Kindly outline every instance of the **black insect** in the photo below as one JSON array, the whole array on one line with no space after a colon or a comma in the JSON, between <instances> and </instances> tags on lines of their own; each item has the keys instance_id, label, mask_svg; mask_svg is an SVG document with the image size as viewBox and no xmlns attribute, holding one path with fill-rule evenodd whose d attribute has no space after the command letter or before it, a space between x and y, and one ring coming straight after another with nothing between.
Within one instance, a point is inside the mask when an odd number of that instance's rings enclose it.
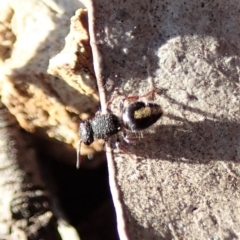
<instances>
[{"instance_id":1,"label":"black insect","mask_svg":"<svg viewBox=\"0 0 240 240\"><path fill-rule=\"evenodd\" d=\"M117 133L126 129L132 131L140 131L145 129L149 127L157 121L161 117L163 113L160 105L153 103L146 103L139 101L135 101L124 108L123 103L121 106L122 113L119 119L115 114L111 113L102 114L98 112L94 118L81 122L79 128L79 133L81 137L77 153L77 169L80 165L80 161L79 157L80 153L80 146L82 142L86 145L89 145L93 143L94 139L101 139L108 140L108 138ZM141 98L136 96L134 96L125 98L124 100L132 100ZM148 93L144 95L144 97L148 95Z\"/></svg>"}]
</instances>

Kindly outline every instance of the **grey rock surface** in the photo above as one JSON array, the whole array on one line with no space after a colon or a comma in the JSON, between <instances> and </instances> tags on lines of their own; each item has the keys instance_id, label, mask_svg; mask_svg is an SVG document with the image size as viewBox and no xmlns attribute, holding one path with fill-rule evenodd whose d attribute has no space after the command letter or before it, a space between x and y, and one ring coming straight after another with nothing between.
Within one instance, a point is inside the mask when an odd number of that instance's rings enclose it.
<instances>
[{"instance_id":1,"label":"grey rock surface","mask_svg":"<svg viewBox=\"0 0 240 240\"><path fill-rule=\"evenodd\" d=\"M155 88L159 89L153 101L160 104L164 112L162 119L146 131L141 133L129 133L130 136L139 136L139 141L129 144L121 143L128 153L116 149L113 154L114 162L111 162L111 152L108 153L111 183L119 225L119 234L121 239L236 239L240 238L240 216L239 212L240 182L240 115L239 66L240 60L239 31L240 2L236 0L224 1L175 1L171 0L161 1L112 1L107 4L101 0L89 2L91 26L90 30L95 66L95 70L99 85L102 107L106 112L106 102L113 98L110 108L116 115L120 115L118 104L124 96L113 94L116 86L123 95L142 95Z\"/></svg>"}]
</instances>

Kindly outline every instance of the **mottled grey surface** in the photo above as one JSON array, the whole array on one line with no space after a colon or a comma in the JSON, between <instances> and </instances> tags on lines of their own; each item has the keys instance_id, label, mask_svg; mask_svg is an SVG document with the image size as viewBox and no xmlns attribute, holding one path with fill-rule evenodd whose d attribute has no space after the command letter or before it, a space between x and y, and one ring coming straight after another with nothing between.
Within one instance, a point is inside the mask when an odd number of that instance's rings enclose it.
<instances>
[{"instance_id":1,"label":"mottled grey surface","mask_svg":"<svg viewBox=\"0 0 240 240\"><path fill-rule=\"evenodd\" d=\"M94 40L90 43L98 51L94 53L95 59L95 69L101 90L105 91L107 101L113 97L115 86L125 95L143 94L156 87L161 90L155 97L154 102L161 104L164 115L151 129L140 135L140 140L131 145L124 145L129 154L120 150L114 150L114 157L117 182L123 206L127 231L130 240L141 239L238 239L240 235L239 197L240 173L240 110L239 71L240 55L239 34L240 0L222 1L176 1L172 0L158 1L110 1L98 0L93 3L93 21ZM118 103L124 97L115 95L110 107L114 114L119 115Z\"/></svg>"}]
</instances>

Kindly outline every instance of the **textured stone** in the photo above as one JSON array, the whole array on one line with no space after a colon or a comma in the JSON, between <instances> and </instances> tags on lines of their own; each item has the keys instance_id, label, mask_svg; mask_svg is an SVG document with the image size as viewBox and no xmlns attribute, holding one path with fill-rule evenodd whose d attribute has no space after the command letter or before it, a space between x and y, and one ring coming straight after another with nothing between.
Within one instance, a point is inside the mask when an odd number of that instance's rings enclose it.
<instances>
[{"instance_id":1,"label":"textured stone","mask_svg":"<svg viewBox=\"0 0 240 240\"><path fill-rule=\"evenodd\" d=\"M153 101L163 107L163 117L152 128L139 135L140 140L128 145L122 143L126 151L114 150L112 163L110 147L108 155L110 182L117 214L120 239L142 240L161 239L238 239L240 235L240 207L239 203L240 191L240 122L239 57L240 53L239 36L239 20L240 2L236 0L227 1L176 1L172 0L160 1L111 1L106 5L104 0L89 2L89 11L92 15L92 22L89 35L93 38L94 59L98 59L95 69L102 101L111 99L115 86L125 95L142 95L155 87L161 90ZM124 96L116 96L110 106L114 114L120 115L119 102ZM135 138L137 133L127 133Z\"/></svg>"}]
</instances>

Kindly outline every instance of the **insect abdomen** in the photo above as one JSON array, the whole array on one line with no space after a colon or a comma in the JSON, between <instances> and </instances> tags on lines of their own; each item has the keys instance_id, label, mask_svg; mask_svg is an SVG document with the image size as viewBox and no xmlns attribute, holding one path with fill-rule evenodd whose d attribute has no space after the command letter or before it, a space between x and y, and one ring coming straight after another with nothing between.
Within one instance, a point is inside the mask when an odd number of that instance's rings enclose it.
<instances>
[{"instance_id":1,"label":"insect abdomen","mask_svg":"<svg viewBox=\"0 0 240 240\"><path fill-rule=\"evenodd\" d=\"M161 107L157 104L153 103L135 102L134 102L124 109L122 116L123 123L125 128L126 128L133 131L136 130L143 130L149 127L153 124L161 117L163 113Z\"/></svg>"}]
</instances>

